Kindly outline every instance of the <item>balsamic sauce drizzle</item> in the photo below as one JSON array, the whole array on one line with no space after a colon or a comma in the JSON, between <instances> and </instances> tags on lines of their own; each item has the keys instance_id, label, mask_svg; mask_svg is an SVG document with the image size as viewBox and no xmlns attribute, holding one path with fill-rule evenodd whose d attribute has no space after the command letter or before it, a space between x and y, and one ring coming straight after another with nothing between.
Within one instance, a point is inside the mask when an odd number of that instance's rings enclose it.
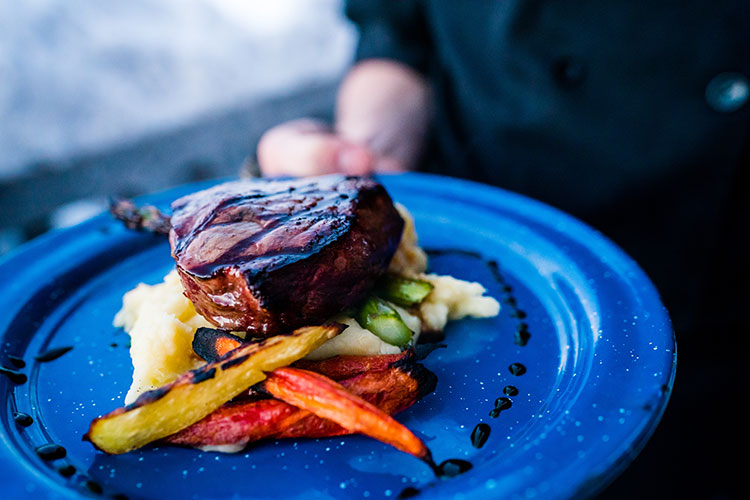
<instances>
[{"instance_id":1,"label":"balsamic sauce drizzle","mask_svg":"<svg viewBox=\"0 0 750 500\"><path fill-rule=\"evenodd\" d=\"M67 453L66 449L58 444L53 443L49 443L39 446L35 450L38 456L44 460L49 461L57 460L65 457Z\"/></svg>"},{"instance_id":2,"label":"balsamic sauce drizzle","mask_svg":"<svg viewBox=\"0 0 750 500\"><path fill-rule=\"evenodd\" d=\"M45 351L35 356L35 360L42 362L47 362L52 361L57 359L68 352L73 349L73 346L66 346L64 347L52 348Z\"/></svg>"},{"instance_id":3,"label":"balsamic sauce drizzle","mask_svg":"<svg viewBox=\"0 0 750 500\"><path fill-rule=\"evenodd\" d=\"M520 309L515 309L511 312L510 316L518 319L523 319L527 317L527 316L526 312Z\"/></svg>"},{"instance_id":4,"label":"balsamic sauce drizzle","mask_svg":"<svg viewBox=\"0 0 750 500\"><path fill-rule=\"evenodd\" d=\"M514 344L522 347L527 345L531 335L528 330L528 324L525 322L519 322L516 329L514 337Z\"/></svg>"},{"instance_id":5,"label":"balsamic sauce drizzle","mask_svg":"<svg viewBox=\"0 0 750 500\"><path fill-rule=\"evenodd\" d=\"M510 385L507 386L503 388L503 393L507 396L515 396L519 394L519 393L518 389L514 386Z\"/></svg>"},{"instance_id":6,"label":"balsamic sauce drizzle","mask_svg":"<svg viewBox=\"0 0 750 500\"><path fill-rule=\"evenodd\" d=\"M57 470L60 475L66 478L74 476L76 472L76 468L70 464L66 464L58 469Z\"/></svg>"},{"instance_id":7,"label":"balsamic sauce drizzle","mask_svg":"<svg viewBox=\"0 0 750 500\"><path fill-rule=\"evenodd\" d=\"M515 362L511 364L508 368L511 374L515 376L520 376L526 373L526 368L523 364Z\"/></svg>"},{"instance_id":8,"label":"balsamic sauce drizzle","mask_svg":"<svg viewBox=\"0 0 750 500\"><path fill-rule=\"evenodd\" d=\"M502 411L509 409L512 405L512 399L505 397L498 397L495 402L495 407L490 411L489 416L494 417L492 418L497 418Z\"/></svg>"},{"instance_id":9,"label":"balsamic sauce drizzle","mask_svg":"<svg viewBox=\"0 0 750 500\"><path fill-rule=\"evenodd\" d=\"M472 446L478 449L482 447L486 442L490 435L491 429L489 425L485 423L478 423L472 431L471 436Z\"/></svg>"},{"instance_id":10,"label":"balsamic sauce drizzle","mask_svg":"<svg viewBox=\"0 0 750 500\"><path fill-rule=\"evenodd\" d=\"M85 473L78 471L76 467L69 463L64 463L55 469L60 476L69 480L77 478L79 487L85 489L90 493L97 495L103 495L105 491L104 487ZM59 462L67 457L67 450L62 446L51 441L35 448L36 455L45 462ZM54 361L74 348L71 345L66 347L52 348L37 355L34 359L39 363ZM23 384L29 379L26 375L17 370L0 366L0 372L16 384ZM35 423L34 418L26 413L14 410L12 414L13 421L21 428L29 427ZM26 367L26 363L24 359L18 356L8 355L8 359L15 367L20 369ZM114 492L108 495L114 499L127 500L127 496Z\"/></svg>"},{"instance_id":11,"label":"balsamic sauce drizzle","mask_svg":"<svg viewBox=\"0 0 750 500\"><path fill-rule=\"evenodd\" d=\"M519 347L523 347L527 345L531 337L528 323L521 321L527 317L527 313L519 307L517 299L513 294L513 287L505 281L497 261L488 259L476 252L460 249L424 249L429 256L458 255L481 260L489 269L494 279L502 292L502 303L510 309L510 317L518 320L512 342ZM510 398L519 394L519 390L514 385L508 385L503 388L503 396L497 398L493 409L489 413L489 417L496 418L504 411L512 407L512 402ZM481 448L490 436L491 428L488 423L480 422L474 428L471 434L472 447ZM526 368L522 363L516 362L509 366L510 373L515 376L520 376L526 373ZM420 492L414 488L410 487L401 492L400 498L406 498L414 496ZM460 474L472 467L470 463L462 461L468 464L468 468L464 469L454 463L456 474Z\"/></svg>"},{"instance_id":12,"label":"balsamic sauce drizzle","mask_svg":"<svg viewBox=\"0 0 750 500\"><path fill-rule=\"evenodd\" d=\"M84 480L82 484L91 492L95 494L101 495L103 493L103 489L101 485L98 483L92 480L88 479L89 480Z\"/></svg>"},{"instance_id":13,"label":"balsamic sauce drizzle","mask_svg":"<svg viewBox=\"0 0 750 500\"><path fill-rule=\"evenodd\" d=\"M8 360L17 368L24 368L26 365L25 361L21 358L17 356L12 355L8 355Z\"/></svg>"},{"instance_id":14,"label":"balsamic sauce drizzle","mask_svg":"<svg viewBox=\"0 0 750 500\"><path fill-rule=\"evenodd\" d=\"M420 490L414 487L410 486L405 488L405 489L401 491L397 498L400 499L404 499L411 498L417 496L420 492Z\"/></svg>"},{"instance_id":15,"label":"balsamic sauce drizzle","mask_svg":"<svg viewBox=\"0 0 750 500\"><path fill-rule=\"evenodd\" d=\"M4 375L13 383L19 385L24 384L28 380L27 376L19 371L12 369L4 367L0 367L0 374Z\"/></svg>"},{"instance_id":16,"label":"balsamic sauce drizzle","mask_svg":"<svg viewBox=\"0 0 750 500\"><path fill-rule=\"evenodd\" d=\"M17 411L13 413L13 419L15 423L22 427L28 427L34 423L33 418L29 415L25 413Z\"/></svg>"},{"instance_id":17,"label":"balsamic sauce drizzle","mask_svg":"<svg viewBox=\"0 0 750 500\"><path fill-rule=\"evenodd\" d=\"M447 459L437 466L437 470L436 475L439 477L454 477L464 473L472 468L473 466L470 462L460 459Z\"/></svg>"}]
</instances>

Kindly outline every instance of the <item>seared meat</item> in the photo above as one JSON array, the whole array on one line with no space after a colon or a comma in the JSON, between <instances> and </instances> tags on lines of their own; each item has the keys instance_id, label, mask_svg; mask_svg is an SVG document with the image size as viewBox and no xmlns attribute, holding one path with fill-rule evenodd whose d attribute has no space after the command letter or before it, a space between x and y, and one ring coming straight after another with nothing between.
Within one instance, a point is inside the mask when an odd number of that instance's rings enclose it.
<instances>
[{"instance_id":1,"label":"seared meat","mask_svg":"<svg viewBox=\"0 0 750 500\"><path fill-rule=\"evenodd\" d=\"M246 180L227 183L183 197L172 204L170 243L186 293L200 314L220 328L247 331L256 336L271 336L304 325L323 321L362 300L388 265L397 247L404 224L384 188L370 178L335 176L280 181Z\"/></svg>"}]
</instances>

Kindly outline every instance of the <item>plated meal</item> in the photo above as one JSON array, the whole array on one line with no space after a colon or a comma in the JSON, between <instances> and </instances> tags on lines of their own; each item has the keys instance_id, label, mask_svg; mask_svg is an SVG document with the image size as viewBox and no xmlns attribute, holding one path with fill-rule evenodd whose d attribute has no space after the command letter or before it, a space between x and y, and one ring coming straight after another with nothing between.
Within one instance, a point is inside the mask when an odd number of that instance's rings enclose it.
<instances>
[{"instance_id":1,"label":"plated meal","mask_svg":"<svg viewBox=\"0 0 750 500\"><path fill-rule=\"evenodd\" d=\"M674 339L669 318L651 282L629 257L594 229L549 206L491 186L427 174L411 173L348 181L320 179L267 192L237 193L240 184L211 181L186 185L118 204L115 211L125 224L106 213L73 228L47 233L0 261L4 281L0 301L0 388L6 410L0 419L0 481L3 499L42 498L217 498L448 498L452 497L577 499L593 496L621 472L648 440L668 401L675 373ZM315 287L295 279L307 261ZM246 220L253 199L261 203L260 218ZM365 212L381 231L362 230ZM338 287L335 307L326 301L333 293L315 294ZM264 255L254 266L243 260L247 255ZM351 202L353 193L363 193L363 204ZM291 201L319 197L303 207ZM355 234L376 246L353 243Z\"/></svg>"},{"instance_id":2,"label":"plated meal","mask_svg":"<svg viewBox=\"0 0 750 500\"><path fill-rule=\"evenodd\" d=\"M112 454L124 453L156 441L214 451L238 452L252 442L272 438L316 438L354 433L369 435L427 462L438 474L446 468L434 463L428 446L390 416L408 408L434 389L437 377L418 361L429 349L419 348L426 341L441 340L447 321L497 316L501 307L482 284L427 272L427 256L419 245L414 221L405 206L394 203L382 185L369 178L333 175L306 179L233 181L185 196L172 203L172 215L123 201L113 204L113 213L130 227L168 235L176 267L156 285L142 284L126 294L113 323L130 334L133 378L123 406L93 421L85 437L99 450Z\"/></svg>"}]
</instances>

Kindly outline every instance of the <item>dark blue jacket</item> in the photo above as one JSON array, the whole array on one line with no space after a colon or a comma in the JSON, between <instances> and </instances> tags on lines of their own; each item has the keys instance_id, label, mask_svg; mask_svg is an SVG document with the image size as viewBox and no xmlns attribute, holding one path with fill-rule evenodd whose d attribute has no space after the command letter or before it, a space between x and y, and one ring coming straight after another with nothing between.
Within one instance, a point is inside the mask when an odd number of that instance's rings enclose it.
<instances>
[{"instance_id":1,"label":"dark blue jacket","mask_svg":"<svg viewBox=\"0 0 750 500\"><path fill-rule=\"evenodd\" d=\"M580 217L609 235L639 261L661 290L679 329L698 328L697 322L734 322L727 300L732 301L736 288L748 285L747 239L737 236L748 232L748 169L750 165L750 2L742 0L607 1L601 0L469 0L399 1L349 0L347 13L361 31L357 58L384 57L404 62L426 75L435 87L436 115L423 169L487 182L540 199Z\"/></svg>"}]
</instances>

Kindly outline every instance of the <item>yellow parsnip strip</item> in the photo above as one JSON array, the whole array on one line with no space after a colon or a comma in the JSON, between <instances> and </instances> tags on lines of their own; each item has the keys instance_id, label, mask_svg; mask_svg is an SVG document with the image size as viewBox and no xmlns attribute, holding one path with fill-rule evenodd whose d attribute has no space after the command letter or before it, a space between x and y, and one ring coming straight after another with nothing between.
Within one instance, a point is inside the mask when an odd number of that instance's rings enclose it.
<instances>
[{"instance_id":1,"label":"yellow parsnip strip","mask_svg":"<svg viewBox=\"0 0 750 500\"><path fill-rule=\"evenodd\" d=\"M239 348L226 357L180 376L177 380L158 389L144 393L133 403L94 420L84 438L92 442L98 449L111 454L122 454L179 431L200 420L249 387L263 380L266 372L288 365L306 355L343 330L345 325L333 324L321 326L299 328L289 335L282 335L269 338L259 343L250 343Z\"/></svg>"}]
</instances>

